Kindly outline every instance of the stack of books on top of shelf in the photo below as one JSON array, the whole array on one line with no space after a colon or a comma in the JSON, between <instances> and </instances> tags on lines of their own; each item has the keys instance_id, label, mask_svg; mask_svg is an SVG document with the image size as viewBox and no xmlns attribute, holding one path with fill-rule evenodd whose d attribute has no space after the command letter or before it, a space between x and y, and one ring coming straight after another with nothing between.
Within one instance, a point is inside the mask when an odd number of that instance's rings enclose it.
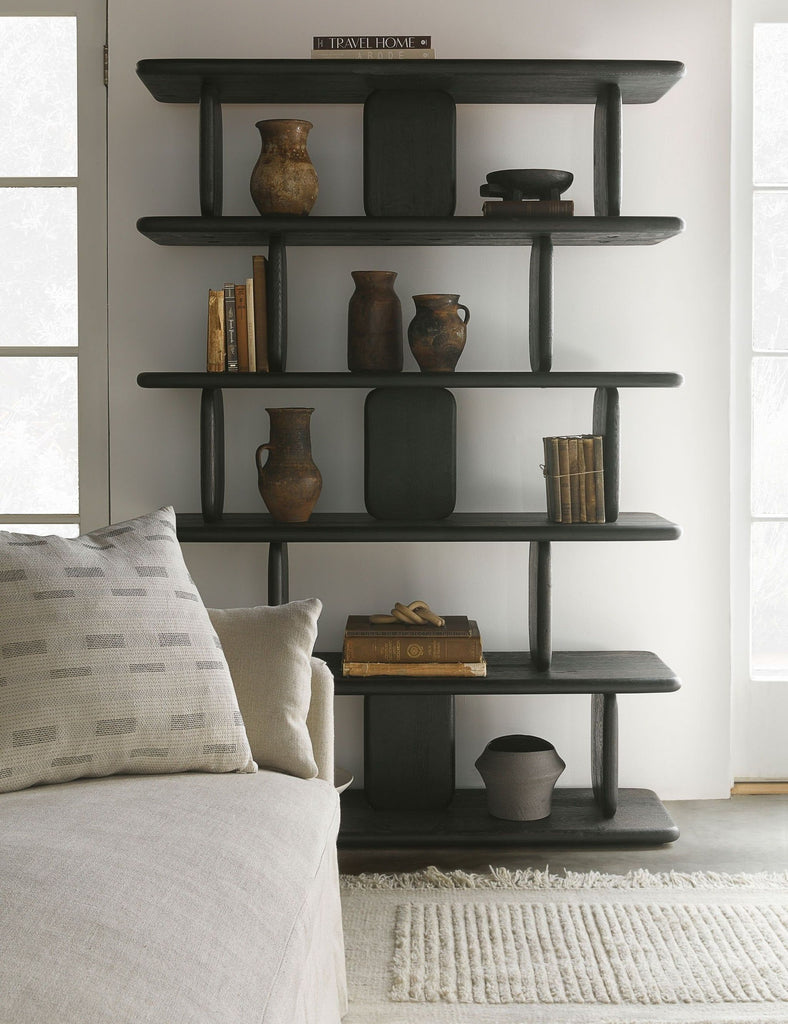
<instances>
[{"instance_id":1,"label":"stack of books on top of shelf","mask_svg":"<svg viewBox=\"0 0 788 1024\"><path fill-rule=\"evenodd\" d=\"M603 457L602 437L598 435L568 435L543 438L545 463L543 469L546 482L547 510L549 520L561 523L605 523Z\"/></svg>"},{"instance_id":2,"label":"stack of books on top of shelf","mask_svg":"<svg viewBox=\"0 0 788 1024\"><path fill-rule=\"evenodd\" d=\"M314 36L311 54L312 59L412 59L435 59L435 52L431 44L431 37L423 35L366 35L362 36Z\"/></svg>"},{"instance_id":3,"label":"stack of books on top of shelf","mask_svg":"<svg viewBox=\"0 0 788 1024\"><path fill-rule=\"evenodd\" d=\"M267 309L267 259L260 254L252 257L252 275L241 284L225 283L223 289L209 289L208 296L207 352L207 373L269 372Z\"/></svg>"},{"instance_id":4,"label":"stack of books on top of shelf","mask_svg":"<svg viewBox=\"0 0 788 1024\"><path fill-rule=\"evenodd\" d=\"M477 622L464 616L446 616L442 627L426 624L412 625L399 622L387 623L373 623L368 615L349 615L344 635L342 668L344 676L419 676L486 677L486 662L483 657L482 643Z\"/></svg>"},{"instance_id":5,"label":"stack of books on top of shelf","mask_svg":"<svg viewBox=\"0 0 788 1024\"><path fill-rule=\"evenodd\" d=\"M574 200L556 199L515 200L498 199L482 203L482 214L487 217L543 217L574 216Z\"/></svg>"}]
</instances>

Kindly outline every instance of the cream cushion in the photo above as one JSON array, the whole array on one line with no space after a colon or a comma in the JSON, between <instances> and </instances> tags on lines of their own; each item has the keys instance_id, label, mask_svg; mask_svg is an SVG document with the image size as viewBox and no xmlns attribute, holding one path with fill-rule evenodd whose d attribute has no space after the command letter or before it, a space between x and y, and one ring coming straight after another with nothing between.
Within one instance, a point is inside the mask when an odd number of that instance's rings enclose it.
<instances>
[{"instance_id":1,"label":"cream cushion","mask_svg":"<svg viewBox=\"0 0 788 1024\"><path fill-rule=\"evenodd\" d=\"M164 509L72 539L0 532L0 793L34 785L122 773L256 771L224 654L199 593L188 573L176 536L174 509Z\"/></svg>"},{"instance_id":2,"label":"cream cushion","mask_svg":"<svg viewBox=\"0 0 788 1024\"><path fill-rule=\"evenodd\" d=\"M312 690L312 656L322 604L317 598L276 605L221 610L209 608L209 615L219 637L229 666L254 759L260 766L306 779L317 777L318 771L307 722Z\"/></svg>"}]
</instances>

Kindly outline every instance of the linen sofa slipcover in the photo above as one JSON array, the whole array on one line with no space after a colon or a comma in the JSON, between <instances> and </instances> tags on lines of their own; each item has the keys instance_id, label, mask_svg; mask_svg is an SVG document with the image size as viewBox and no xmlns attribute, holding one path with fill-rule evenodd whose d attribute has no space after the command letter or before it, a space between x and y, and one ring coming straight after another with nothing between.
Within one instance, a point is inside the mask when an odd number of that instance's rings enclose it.
<instances>
[{"instance_id":1,"label":"linen sofa slipcover","mask_svg":"<svg viewBox=\"0 0 788 1024\"><path fill-rule=\"evenodd\" d=\"M312 658L313 699L309 720L320 778L306 780L262 770L255 774L201 774L118 776L48 785L0 795L0 1023L5 1024L318 1024L336 1024L346 1007L344 960L336 856L339 804L331 779L331 676L321 661Z\"/></svg>"}]
</instances>

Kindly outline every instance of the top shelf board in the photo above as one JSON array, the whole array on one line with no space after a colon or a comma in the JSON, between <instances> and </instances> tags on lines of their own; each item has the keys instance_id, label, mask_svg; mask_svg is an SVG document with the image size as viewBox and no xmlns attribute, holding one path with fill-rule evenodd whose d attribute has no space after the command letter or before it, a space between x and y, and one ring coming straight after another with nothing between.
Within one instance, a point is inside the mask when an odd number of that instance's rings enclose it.
<instances>
[{"instance_id":1,"label":"top shelf board","mask_svg":"<svg viewBox=\"0 0 788 1024\"><path fill-rule=\"evenodd\" d=\"M157 101L173 103L199 103L203 83L210 82L222 103L363 103L371 92L382 89L439 90L449 93L456 103L500 103L593 104L602 90L613 83L620 87L623 103L647 104L659 100L684 74L684 65L679 61L617 60L401 60L315 59L186 59L147 59L137 62L137 74Z\"/></svg>"}]
</instances>

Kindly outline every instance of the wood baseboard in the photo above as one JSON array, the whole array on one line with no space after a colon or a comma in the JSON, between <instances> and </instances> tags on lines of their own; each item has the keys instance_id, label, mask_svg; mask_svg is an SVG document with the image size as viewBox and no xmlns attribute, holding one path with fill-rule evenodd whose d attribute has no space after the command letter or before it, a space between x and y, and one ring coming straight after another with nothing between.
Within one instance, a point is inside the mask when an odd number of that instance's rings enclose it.
<instances>
[{"instance_id":1,"label":"wood baseboard","mask_svg":"<svg viewBox=\"0 0 788 1024\"><path fill-rule=\"evenodd\" d=\"M731 789L731 795L771 795L788 794L788 781L758 781L756 782L735 782Z\"/></svg>"}]
</instances>

